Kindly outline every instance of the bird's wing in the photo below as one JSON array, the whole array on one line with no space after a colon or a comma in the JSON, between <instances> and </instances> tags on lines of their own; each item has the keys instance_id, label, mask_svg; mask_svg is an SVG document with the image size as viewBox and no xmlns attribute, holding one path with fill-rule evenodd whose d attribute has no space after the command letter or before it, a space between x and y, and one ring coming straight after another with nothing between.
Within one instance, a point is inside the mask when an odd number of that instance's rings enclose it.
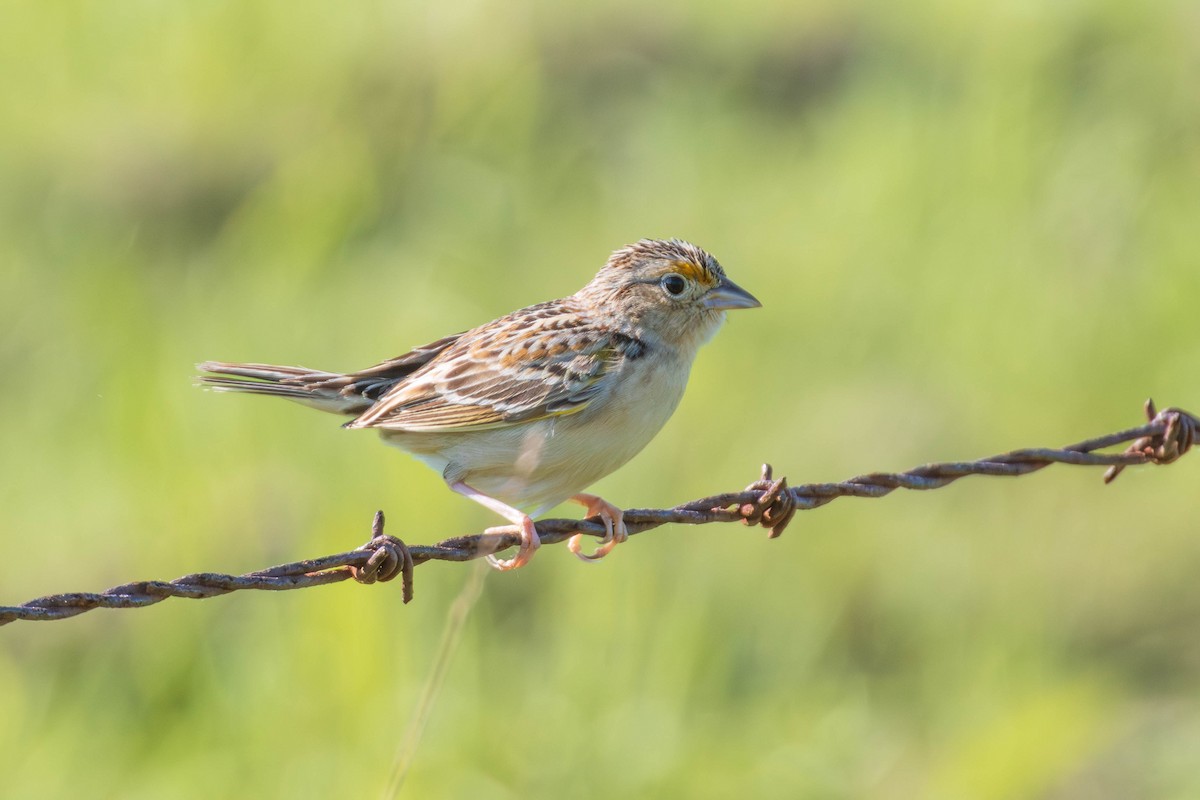
<instances>
[{"instance_id":1,"label":"bird's wing","mask_svg":"<svg viewBox=\"0 0 1200 800\"><path fill-rule=\"evenodd\" d=\"M314 390L334 390L345 396L360 396L371 401L377 401L400 383L429 364L464 335L460 333L440 339L368 368L348 374L335 374L323 379L316 376L306 379L306 388Z\"/></svg>"},{"instance_id":2,"label":"bird's wing","mask_svg":"<svg viewBox=\"0 0 1200 800\"><path fill-rule=\"evenodd\" d=\"M637 339L599 324L559 300L522 310L463 335L412 376L394 386L365 413L345 426L351 428L379 428L410 431L447 431L492 428L578 412L603 390L625 361L639 356L646 347Z\"/></svg>"}]
</instances>

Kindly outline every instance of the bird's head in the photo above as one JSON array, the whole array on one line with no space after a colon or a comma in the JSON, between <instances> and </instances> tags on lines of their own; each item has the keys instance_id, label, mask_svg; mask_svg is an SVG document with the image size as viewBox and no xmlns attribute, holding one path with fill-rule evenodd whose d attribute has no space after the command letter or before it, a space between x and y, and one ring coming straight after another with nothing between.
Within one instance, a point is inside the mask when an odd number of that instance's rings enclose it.
<instances>
[{"instance_id":1,"label":"bird's head","mask_svg":"<svg viewBox=\"0 0 1200 800\"><path fill-rule=\"evenodd\" d=\"M749 293L728 279L715 258L697 246L677 239L665 240L644 239L614 252L602 269L576 296L598 312L611 315L619 322L652 334L664 342L689 349L696 349L714 335L728 310L760 307L761 303Z\"/></svg>"}]
</instances>

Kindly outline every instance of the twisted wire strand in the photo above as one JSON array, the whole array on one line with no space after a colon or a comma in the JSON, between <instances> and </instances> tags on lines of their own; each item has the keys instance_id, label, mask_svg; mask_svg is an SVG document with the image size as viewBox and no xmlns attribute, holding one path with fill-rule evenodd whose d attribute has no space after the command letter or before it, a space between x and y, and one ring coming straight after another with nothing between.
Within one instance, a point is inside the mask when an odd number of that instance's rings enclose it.
<instances>
[{"instance_id":1,"label":"twisted wire strand","mask_svg":"<svg viewBox=\"0 0 1200 800\"><path fill-rule=\"evenodd\" d=\"M1158 412L1150 399L1145 404L1147 424L1056 449L1046 448L1021 449L973 461L925 464L901 473L872 472L837 483L818 483L788 487L785 478L774 479L770 465L763 465L762 476L743 491L713 495L667 509L630 509L623 516L631 536L671 523L690 524L737 522L767 528L769 538L779 537L798 511L817 508L841 497L881 498L897 489L926 490L940 488L968 475L1020 476L1056 463L1108 467L1103 480L1109 484L1125 467L1144 464L1169 464L1182 457L1200 438L1200 418L1175 407ZM432 545L411 546L385 533L383 511L375 513L371 540L355 550L281 565L237 576L215 573L195 573L170 581L151 580L128 583L97 593L78 592L43 596L18 606L0 606L0 626L19 620L61 620L99 608L141 608L173 597L203 599L241 590L280 591L326 585L352 579L365 584L401 579L403 602L412 601L414 567L430 561L466 562L520 543L516 527L492 528L485 533L448 538ZM605 526L595 517L587 519L550 519L535 523L542 544L559 543L581 533L603 538ZM1119 453L1094 452L1132 441L1128 449Z\"/></svg>"}]
</instances>

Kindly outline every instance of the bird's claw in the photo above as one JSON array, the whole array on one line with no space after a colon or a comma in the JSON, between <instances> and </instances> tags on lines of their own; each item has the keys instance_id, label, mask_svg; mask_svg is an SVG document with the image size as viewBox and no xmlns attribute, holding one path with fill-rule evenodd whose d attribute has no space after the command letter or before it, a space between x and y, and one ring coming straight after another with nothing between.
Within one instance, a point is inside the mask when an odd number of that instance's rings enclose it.
<instances>
[{"instance_id":1,"label":"bird's claw","mask_svg":"<svg viewBox=\"0 0 1200 800\"><path fill-rule=\"evenodd\" d=\"M493 568L499 571L509 571L518 569L528 564L541 543L532 519L526 516L520 526L521 541L515 556L510 559L502 559L493 554L486 557L488 564ZM484 531L485 534L502 534L511 532L511 528L503 526L496 528L490 528Z\"/></svg>"},{"instance_id":2,"label":"bird's claw","mask_svg":"<svg viewBox=\"0 0 1200 800\"><path fill-rule=\"evenodd\" d=\"M625 524L623 511L612 504L596 496L580 494L572 498L586 507L588 516L598 516L605 526L605 535L597 549L591 554L582 553L583 534L577 534L568 541L568 549L579 558L587 562L595 562L609 554L615 546L626 541L629 535Z\"/></svg>"}]
</instances>

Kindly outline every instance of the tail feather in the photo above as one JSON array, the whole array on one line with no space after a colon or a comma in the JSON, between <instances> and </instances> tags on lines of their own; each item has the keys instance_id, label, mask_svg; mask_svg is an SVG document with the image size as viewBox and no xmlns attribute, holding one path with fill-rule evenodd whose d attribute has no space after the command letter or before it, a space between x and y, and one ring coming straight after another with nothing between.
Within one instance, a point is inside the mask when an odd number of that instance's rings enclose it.
<instances>
[{"instance_id":1,"label":"tail feather","mask_svg":"<svg viewBox=\"0 0 1200 800\"><path fill-rule=\"evenodd\" d=\"M313 370L308 368L249 363L207 361L197 365L200 371L211 373L200 377L197 382L216 391L244 393L283 397L329 412L357 416L363 413L395 386L425 366L457 341L462 334L456 334L436 341L360 371L346 374Z\"/></svg>"},{"instance_id":2,"label":"tail feather","mask_svg":"<svg viewBox=\"0 0 1200 800\"><path fill-rule=\"evenodd\" d=\"M215 391L255 394L287 398L323 411L354 416L361 414L371 406L373 401L357 393L345 393L346 382L336 380L345 377L338 374L297 367L255 364L217 362L209 361L198 365L198 369L216 375L202 375L198 380L199 384Z\"/></svg>"},{"instance_id":3,"label":"tail feather","mask_svg":"<svg viewBox=\"0 0 1200 800\"><path fill-rule=\"evenodd\" d=\"M335 373L324 372L307 368L250 363L239 363L208 361L196 365L202 371L268 381L280 381L288 379L312 379L317 378L326 379L340 377Z\"/></svg>"},{"instance_id":4,"label":"tail feather","mask_svg":"<svg viewBox=\"0 0 1200 800\"><path fill-rule=\"evenodd\" d=\"M209 376L203 376L198 379L200 384L215 391L230 392L237 392L286 397L296 399L311 400L312 396L311 392L303 388L277 384L257 382Z\"/></svg>"}]
</instances>

